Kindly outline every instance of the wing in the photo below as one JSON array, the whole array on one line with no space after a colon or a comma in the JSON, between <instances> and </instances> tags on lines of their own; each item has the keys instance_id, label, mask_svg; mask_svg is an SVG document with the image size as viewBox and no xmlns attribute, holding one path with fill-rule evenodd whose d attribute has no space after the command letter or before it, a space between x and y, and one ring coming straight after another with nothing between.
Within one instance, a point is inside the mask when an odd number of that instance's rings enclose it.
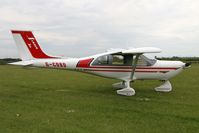
<instances>
[{"instance_id":1,"label":"wing","mask_svg":"<svg viewBox=\"0 0 199 133\"><path fill-rule=\"evenodd\" d=\"M161 51L161 49L153 47L143 47L139 48L134 48L126 50L123 50L122 53L125 54L137 54L152 53L160 53Z\"/></svg>"}]
</instances>

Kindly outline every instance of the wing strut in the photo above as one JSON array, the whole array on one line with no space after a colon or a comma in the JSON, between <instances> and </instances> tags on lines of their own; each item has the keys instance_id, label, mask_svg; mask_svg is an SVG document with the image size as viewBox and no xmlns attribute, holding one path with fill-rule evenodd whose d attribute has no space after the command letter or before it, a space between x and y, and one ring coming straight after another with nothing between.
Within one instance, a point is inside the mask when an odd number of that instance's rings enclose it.
<instances>
[{"instance_id":1,"label":"wing strut","mask_svg":"<svg viewBox=\"0 0 199 133\"><path fill-rule=\"evenodd\" d=\"M137 64L139 56L141 55L139 52L138 55L137 53L134 61L133 59L132 67L132 71L130 76L130 80L133 80L133 78Z\"/></svg>"}]
</instances>

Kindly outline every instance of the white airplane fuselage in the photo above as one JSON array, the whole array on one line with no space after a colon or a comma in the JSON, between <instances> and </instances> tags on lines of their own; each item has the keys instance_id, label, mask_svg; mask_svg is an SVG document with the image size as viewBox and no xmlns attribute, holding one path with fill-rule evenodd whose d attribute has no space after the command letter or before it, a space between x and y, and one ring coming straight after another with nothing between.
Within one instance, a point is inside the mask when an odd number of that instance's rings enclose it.
<instances>
[{"instance_id":1,"label":"white airplane fuselage","mask_svg":"<svg viewBox=\"0 0 199 133\"><path fill-rule=\"evenodd\" d=\"M96 58L92 58L88 57L90 58L84 58L80 59L76 58L62 59L42 59L32 60L32 65L30 66L39 67L52 68L61 69L65 69L76 70L94 74L97 75L105 77L118 79L123 80L129 80L132 71L132 67L130 66L118 66L98 65L92 65L92 63L95 59ZM185 66L185 63L184 63L180 61L163 61L157 60L155 64L151 66L137 66L135 72L133 79L134 80L145 80L149 79L160 80L167 80L173 77L181 72ZM83 62L82 64L80 63Z\"/></svg>"}]
</instances>

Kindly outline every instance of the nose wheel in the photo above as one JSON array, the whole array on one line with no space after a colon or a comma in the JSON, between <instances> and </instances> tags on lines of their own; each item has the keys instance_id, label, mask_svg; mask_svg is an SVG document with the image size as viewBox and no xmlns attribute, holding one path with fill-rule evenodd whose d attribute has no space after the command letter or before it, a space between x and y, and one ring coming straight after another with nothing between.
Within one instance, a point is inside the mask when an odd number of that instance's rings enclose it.
<instances>
[{"instance_id":1,"label":"nose wheel","mask_svg":"<svg viewBox=\"0 0 199 133\"><path fill-rule=\"evenodd\" d=\"M164 83L158 87L155 88L155 91L162 92L170 92L172 90L172 86L169 80L165 81L164 82Z\"/></svg>"}]
</instances>

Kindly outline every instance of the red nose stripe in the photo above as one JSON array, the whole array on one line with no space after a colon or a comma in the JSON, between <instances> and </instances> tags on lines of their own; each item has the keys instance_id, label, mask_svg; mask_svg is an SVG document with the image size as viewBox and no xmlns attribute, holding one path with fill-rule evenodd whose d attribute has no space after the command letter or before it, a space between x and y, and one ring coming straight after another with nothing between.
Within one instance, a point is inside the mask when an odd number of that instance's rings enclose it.
<instances>
[{"instance_id":1,"label":"red nose stripe","mask_svg":"<svg viewBox=\"0 0 199 133\"><path fill-rule=\"evenodd\" d=\"M89 68L91 61L92 63L93 58L88 58L90 59L81 60L78 62L77 67L88 68Z\"/></svg>"}]
</instances>

